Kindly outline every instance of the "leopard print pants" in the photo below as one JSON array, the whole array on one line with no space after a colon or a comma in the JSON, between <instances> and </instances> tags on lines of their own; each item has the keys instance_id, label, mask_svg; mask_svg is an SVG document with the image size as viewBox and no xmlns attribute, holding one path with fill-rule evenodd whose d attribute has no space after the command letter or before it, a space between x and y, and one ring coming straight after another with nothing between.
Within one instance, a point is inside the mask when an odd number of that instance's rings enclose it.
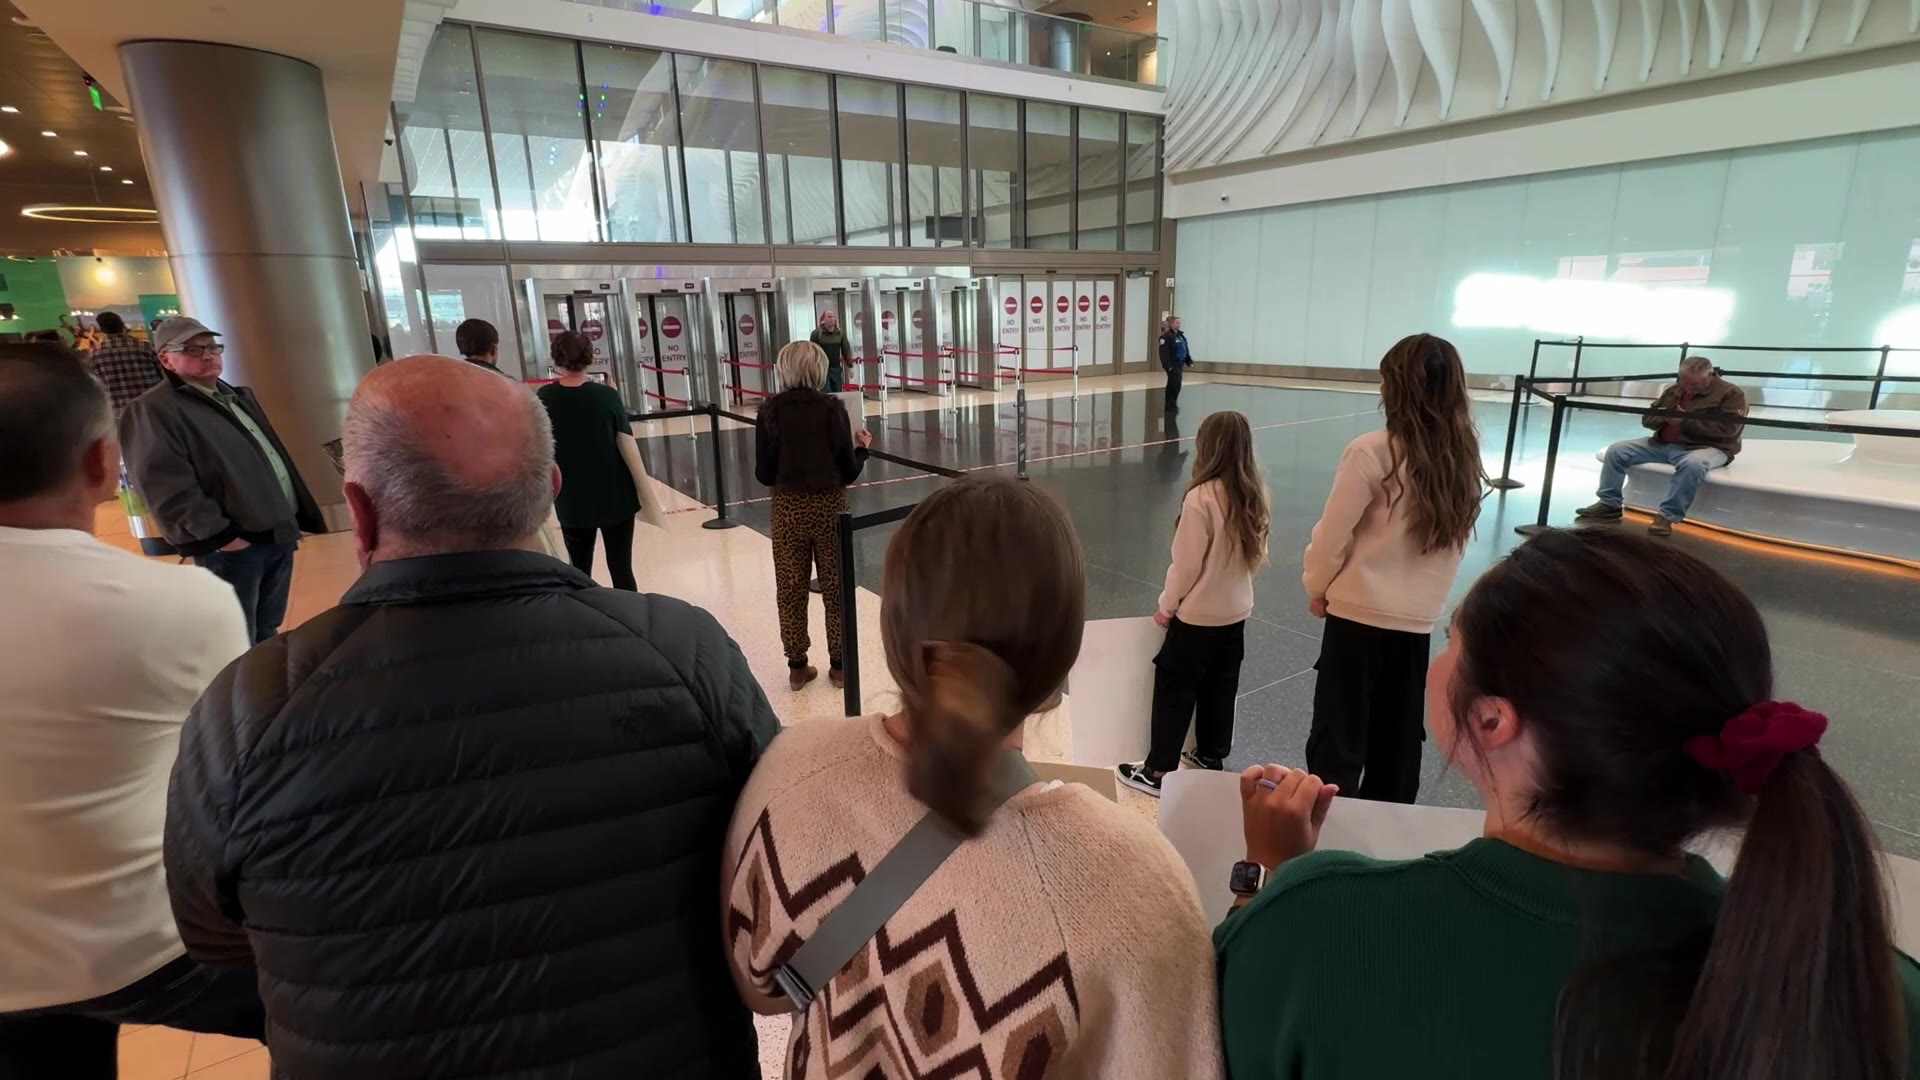
<instances>
[{"instance_id":1,"label":"leopard print pants","mask_svg":"<svg viewBox=\"0 0 1920 1080\"><path fill-rule=\"evenodd\" d=\"M840 666L842 637L835 515L848 507L845 489L814 492L776 490L772 498L770 529L776 580L776 596L783 649L791 666L804 666L810 645L807 614L810 575L817 572L822 588L830 664Z\"/></svg>"}]
</instances>

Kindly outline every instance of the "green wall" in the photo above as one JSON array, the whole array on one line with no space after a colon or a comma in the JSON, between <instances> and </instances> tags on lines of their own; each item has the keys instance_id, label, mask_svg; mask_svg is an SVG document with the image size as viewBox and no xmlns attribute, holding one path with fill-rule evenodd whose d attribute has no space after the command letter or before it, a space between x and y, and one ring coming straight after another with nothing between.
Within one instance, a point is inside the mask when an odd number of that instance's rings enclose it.
<instances>
[{"instance_id":1,"label":"green wall","mask_svg":"<svg viewBox=\"0 0 1920 1080\"><path fill-rule=\"evenodd\" d=\"M13 304L18 319L0 322L0 333L16 333L24 336L34 331L58 328L60 317L71 310L62 287L57 265L51 258L37 258L33 261L0 260L0 274L5 280L5 287L0 289L0 302Z\"/></svg>"}]
</instances>

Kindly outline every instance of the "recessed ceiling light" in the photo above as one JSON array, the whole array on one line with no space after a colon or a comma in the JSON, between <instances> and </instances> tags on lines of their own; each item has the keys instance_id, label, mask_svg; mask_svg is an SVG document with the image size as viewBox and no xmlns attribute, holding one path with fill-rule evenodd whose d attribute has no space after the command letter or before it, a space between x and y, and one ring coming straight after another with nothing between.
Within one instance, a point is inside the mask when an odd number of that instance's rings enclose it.
<instances>
[{"instance_id":1,"label":"recessed ceiling light","mask_svg":"<svg viewBox=\"0 0 1920 1080\"><path fill-rule=\"evenodd\" d=\"M99 167L99 171L109 173L113 171L111 166L103 165Z\"/></svg>"},{"instance_id":2,"label":"recessed ceiling light","mask_svg":"<svg viewBox=\"0 0 1920 1080\"><path fill-rule=\"evenodd\" d=\"M75 150L73 153L75 157L88 157L88 152L83 150Z\"/></svg>"},{"instance_id":3,"label":"recessed ceiling light","mask_svg":"<svg viewBox=\"0 0 1920 1080\"><path fill-rule=\"evenodd\" d=\"M57 137L57 132L50 130L44 130L39 133L44 137Z\"/></svg>"},{"instance_id":4,"label":"recessed ceiling light","mask_svg":"<svg viewBox=\"0 0 1920 1080\"><path fill-rule=\"evenodd\" d=\"M20 111L16 107L9 105L4 106L0 106L0 113L16 114Z\"/></svg>"},{"instance_id":5,"label":"recessed ceiling light","mask_svg":"<svg viewBox=\"0 0 1920 1080\"><path fill-rule=\"evenodd\" d=\"M37 24L21 16L14 16L11 21L15 24L20 26L32 28L37 27Z\"/></svg>"},{"instance_id":6,"label":"recessed ceiling light","mask_svg":"<svg viewBox=\"0 0 1920 1080\"><path fill-rule=\"evenodd\" d=\"M134 181L131 179L122 179L121 182L124 185L133 185Z\"/></svg>"},{"instance_id":7,"label":"recessed ceiling light","mask_svg":"<svg viewBox=\"0 0 1920 1080\"><path fill-rule=\"evenodd\" d=\"M1 139L0 141L0 157L4 157L11 153L11 147Z\"/></svg>"}]
</instances>

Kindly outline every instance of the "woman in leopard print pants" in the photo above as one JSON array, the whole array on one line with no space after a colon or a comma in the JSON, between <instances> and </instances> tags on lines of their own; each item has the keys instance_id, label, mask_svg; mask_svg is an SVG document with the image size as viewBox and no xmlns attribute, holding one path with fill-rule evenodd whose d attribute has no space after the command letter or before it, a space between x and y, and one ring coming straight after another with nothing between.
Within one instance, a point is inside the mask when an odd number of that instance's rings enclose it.
<instances>
[{"instance_id":1,"label":"woman in leopard print pants","mask_svg":"<svg viewBox=\"0 0 1920 1080\"><path fill-rule=\"evenodd\" d=\"M820 391L826 380L827 359L822 349L806 340L784 346L774 365L782 391L764 402L756 419L756 476L773 491L770 528L776 579L776 597L783 648L789 660L789 686L797 691L819 675L808 659L810 644L807 623L808 579L816 569L822 586L828 644L829 678L835 687L843 685L835 515L847 508L846 487L862 472L871 438L864 428L856 432L840 400Z\"/></svg>"}]
</instances>

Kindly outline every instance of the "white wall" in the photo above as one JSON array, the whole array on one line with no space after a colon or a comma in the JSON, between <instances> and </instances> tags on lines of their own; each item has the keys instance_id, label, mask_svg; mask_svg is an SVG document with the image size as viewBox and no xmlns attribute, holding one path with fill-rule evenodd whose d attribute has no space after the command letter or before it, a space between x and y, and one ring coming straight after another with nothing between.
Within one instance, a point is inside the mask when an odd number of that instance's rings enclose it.
<instances>
[{"instance_id":1,"label":"white wall","mask_svg":"<svg viewBox=\"0 0 1920 1080\"><path fill-rule=\"evenodd\" d=\"M1428 330L1453 339L1476 374L1524 372L1533 338L1584 335L1605 339L1843 346L1920 343L1920 126L1900 130L1181 219L1173 304L1203 361L1370 368L1393 340ZM1777 355L1753 366L1779 370L1870 372L1877 356ZM1582 371L1623 372L1642 360L1627 353L1588 353ZM1892 368L1920 372L1920 354L1896 355Z\"/></svg>"},{"instance_id":2,"label":"white wall","mask_svg":"<svg viewBox=\"0 0 1920 1080\"><path fill-rule=\"evenodd\" d=\"M702 20L597 7L565 0L462 0L445 15L448 19L596 41L611 42L889 80L981 90L1004 95L1153 114L1161 110L1165 93L1158 87L1131 86L1081 79L1042 70L992 64L970 58L867 40L725 20Z\"/></svg>"}]
</instances>

